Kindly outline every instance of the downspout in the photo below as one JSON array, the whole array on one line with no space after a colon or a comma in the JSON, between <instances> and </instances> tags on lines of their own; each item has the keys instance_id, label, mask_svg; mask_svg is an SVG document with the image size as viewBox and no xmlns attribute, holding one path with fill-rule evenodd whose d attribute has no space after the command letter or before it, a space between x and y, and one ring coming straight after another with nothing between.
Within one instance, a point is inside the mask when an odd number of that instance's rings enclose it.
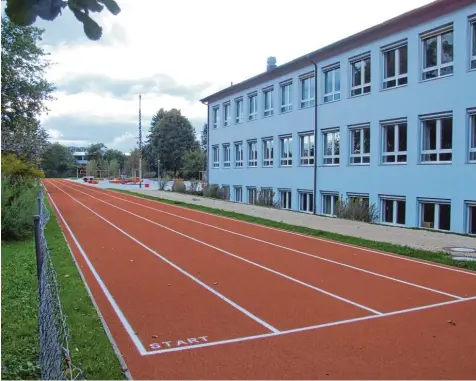
<instances>
[{"instance_id":1,"label":"downspout","mask_svg":"<svg viewBox=\"0 0 476 381\"><path fill-rule=\"evenodd\" d=\"M318 158L317 151L318 143L317 145L318 127L317 117L318 115L318 97L317 74L318 72L317 68L317 64L310 58L310 55L306 56L310 62L314 65L314 79L315 91L314 98L315 102L314 107L314 138L315 142L314 153L314 157L313 180L313 215L317 215L316 210L317 208L316 203L317 197L316 193L317 189L317 166Z\"/></svg>"},{"instance_id":2,"label":"downspout","mask_svg":"<svg viewBox=\"0 0 476 381\"><path fill-rule=\"evenodd\" d=\"M207 182L207 186L209 182L209 174L210 176L209 167L209 149L210 141L209 137L210 133L209 116L210 116L209 111L209 104L202 101L203 104L207 106L207 145L206 160L206 164Z\"/></svg>"}]
</instances>

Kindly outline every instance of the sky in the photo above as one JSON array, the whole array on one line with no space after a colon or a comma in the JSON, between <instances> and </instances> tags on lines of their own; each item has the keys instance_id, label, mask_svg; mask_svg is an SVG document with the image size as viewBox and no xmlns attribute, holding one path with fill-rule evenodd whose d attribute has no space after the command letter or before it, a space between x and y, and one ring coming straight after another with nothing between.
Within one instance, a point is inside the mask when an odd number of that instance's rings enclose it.
<instances>
[{"instance_id":1,"label":"sky","mask_svg":"<svg viewBox=\"0 0 476 381\"><path fill-rule=\"evenodd\" d=\"M82 26L67 9L53 22L38 20L35 25L45 29L42 45L51 55L52 66L47 73L47 78L56 85L55 101L49 104L50 111L41 117L43 126L50 135L50 140L71 146L85 146L102 141L107 147L127 152L137 147L139 94L142 93L142 124L144 141L153 114L160 109L179 108L193 125L198 139L206 117L206 107L200 101L203 97L265 71L267 57L275 56L279 65L430 2L429 0L402 0L395 2L368 0L336 0L332 1L296 0L281 3L271 0L242 0L238 1L216 0L116 0L122 11L115 17L106 10L92 16L103 28L103 35L100 41L90 41L84 34Z\"/></svg>"}]
</instances>

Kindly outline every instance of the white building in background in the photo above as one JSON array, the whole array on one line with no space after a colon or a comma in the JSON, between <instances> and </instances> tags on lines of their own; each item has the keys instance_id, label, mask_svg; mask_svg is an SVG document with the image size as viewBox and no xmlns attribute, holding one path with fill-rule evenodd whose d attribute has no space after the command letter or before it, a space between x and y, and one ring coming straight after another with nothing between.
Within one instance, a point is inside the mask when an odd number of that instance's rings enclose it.
<instances>
[{"instance_id":1,"label":"white building in background","mask_svg":"<svg viewBox=\"0 0 476 381\"><path fill-rule=\"evenodd\" d=\"M231 201L249 202L257 188L273 189L283 208L323 215L332 215L337 196L364 198L380 207L380 223L411 227L420 227L464 233L476 234L476 2L468 0L439 0L277 67L274 58L269 59L267 71L202 99L208 105L209 137L208 183L229 187Z\"/></svg>"}]
</instances>

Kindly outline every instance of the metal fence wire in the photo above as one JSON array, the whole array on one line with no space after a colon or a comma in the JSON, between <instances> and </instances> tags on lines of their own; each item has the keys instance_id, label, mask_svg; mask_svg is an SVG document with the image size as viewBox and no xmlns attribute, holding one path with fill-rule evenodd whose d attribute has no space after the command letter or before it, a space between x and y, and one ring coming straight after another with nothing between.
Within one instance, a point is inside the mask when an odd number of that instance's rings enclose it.
<instances>
[{"instance_id":1,"label":"metal fence wire","mask_svg":"<svg viewBox=\"0 0 476 381\"><path fill-rule=\"evenodd\" d=\"M37 267L39 300L38 320L39 330L39 362L42 380L70 380L85 379L82 371L72 364L69 346L69 333L65 315L62 308L60 297L60 289L56 274L48 247L44 232L50 217L50 213L45 203L43 191L39 190L37 207L38 215L34 216L34 223Z\"/></svg>"}]
</instances>

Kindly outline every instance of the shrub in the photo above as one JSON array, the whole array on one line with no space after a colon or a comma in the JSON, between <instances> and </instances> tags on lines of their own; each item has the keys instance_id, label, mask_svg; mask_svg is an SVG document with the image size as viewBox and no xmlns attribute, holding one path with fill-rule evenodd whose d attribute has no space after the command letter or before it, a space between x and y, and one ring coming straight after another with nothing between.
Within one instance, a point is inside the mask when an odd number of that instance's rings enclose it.
<instances>
[{"instance_id":1,"label":"shrub","mask_svg":"<svg viewBox=\"0 0 476 381\"><path fill-rule=\"evenodd\" d=\"M196 195L198 195L198 194L202 192L198 191L198 187L200 183L200 182L194 179L191 179L190 182L190 186L189 193Z\"/></svg>"},{"instance_id":2,"label":"shrub","mask_svg":"<svg viewBox=\"0 0 476 381\"><path fill-rule=\"evenodd\" d=\"M280 206L279 200L275 201L275 192L271 189L263 188L259 188L261 189L257 190L256 197L254 201L254 205L262 206L266 207L279 208Z\"/></svg>"},{"instance_id":3,"label":"shrub","mask_svg":"<svg viewBox=\"0 0 476 381\"><path fill-rule=\"evenodd\" d=\"M166 186L171 179L167 174L164 178L160 178L158 182L158 184L159 190L164 191Z\"/></svg>"},{"instance_id":4,"label":"shrub","mask_svg":"<svg viewBox=\"0 0 476 381\"><path fill-rule=\"evenodd\" d=\"M372 223L378 219L378 208L374 203L370 204L366 199L359 198L355 199L344 199L341 197L336 203L334 210L336 217L344 219L353 220Z\"/></svg>"},{"instance_id":5,"label":"shrub","mask_svg":"<svg viewBox=\"0 0 476 381\"><path fill-rule=\"evenodd\" d=\"M15 153L2 154L1 157L2 161L1 166L2 172L2 176L7 176L13 181L21 181L29 179L33 179L42 178L45 176L43 171L36 168L34 164L26 161L18 157Z\"/></svg>"},{"instance_id":6,"label":"shrub","mask_svg":"<svg viewBox=\"0 0 476 381\"><path fill-rule=\"evenodd\" d=\"M183 181L174 181L172 188L173 193L174 192L181 193L186 193L186 187Z\"/></svg>"},{"instance_id":7,"label":"shrub","mask_svg":"<svg viewBox=\"0 0 476 381\"><path fill-rule=\"evenodd\" d=\"M215 198L220 199L220 187L216 184L210 184L210 185L206 187L203 193L205 197Z\"/></svg>"}]
</instances>

